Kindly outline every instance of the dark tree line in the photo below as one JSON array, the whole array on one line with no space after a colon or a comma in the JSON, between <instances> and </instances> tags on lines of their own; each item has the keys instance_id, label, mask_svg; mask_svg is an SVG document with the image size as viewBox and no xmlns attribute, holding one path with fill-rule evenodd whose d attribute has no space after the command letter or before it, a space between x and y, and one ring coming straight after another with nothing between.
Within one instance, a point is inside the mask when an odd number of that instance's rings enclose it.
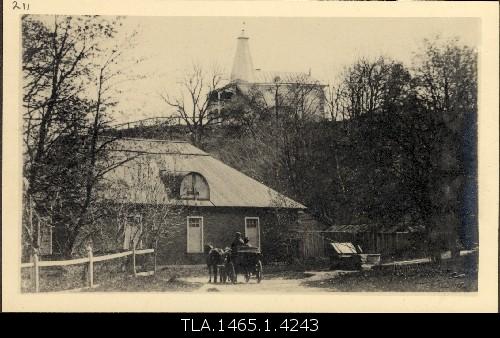
<instances>
[{"instance_id":1,"label":"dark tree line","mask_svg":"<svg viewBox=\"0 0 500 338\"><path fill-rule=\"evenodd\" d=\"M469 245L476 240L476 207L474 203L476 155L467 151L475 151L477 103L477 54L472 48L460 45L459 40L425 40L421 54L417 54L411 67L383 57L373 60L361 59L345 69L336 82L328 88L327 103L330 121L317 121L315 111L308 111L303 91L309 87L297 80L297 87L280 94L281 104L266 104L253 93L245 100L255 108L247 109L238 128L226 128L230 138L213 135L205 144L207 150L215 152L226 162L305 204L315 214L329 224L349 224L372 223L379 224L380 228L407 225L425 227L430 247L438 250L455 246L459 236L464 244Z\"/></svg>"},{"instance_id":2,"label":"dark tree line","mask_svg":"<svg viewBox=\"0 0 500 338\"><path fill-rule=\"evenodd\" d=\"M222 107L213 107L213 93L220 89L219 72L208 77L199 67L183 82L186 97L163 96L168 106L176 108L186 125L167 129L141 130L141 137L184 137L220 158L230 165L308 206L310 211L327 224L377 224L380 229L401 225L424 226L429 247L438 250L454 247L459 237L466 246L477 240L476 170L477 56L475 51L456 40L427 40L411 65L381 57L375 60L361 59L350 65L328 89L326 102L316 102L318 85L299 78L283 83L279 81L265 88L236 89L236 94ZM106 145L95 141L108 125L113 95L99 95L114 76L107 75L115 61L93 64L89 56L101 49L79 53L93 38L87 39L83 33L67 35L75 39L74 46L64 52L66 23L53 31L33 20L24 20L23 34L30 37L23 48L25 83L25 175L28 195L40 212L48 217L60 217L51 220L52 224L64 224L72 239L87 233L80 230L95 223L91 218L99 218L99 210L94 209L95 191L103 172L121 163L105 154ZM99 34L113 34L113 30L92 18L87 18ZM89 88L90 82L98 95L91 98L81 94L81 87ZM321 105L326 105L330 120L318 118ZM61 245L67 254L74 250L75 241ZM111 49L106 57L98 60L112 60L117 50ZM88 27L83 22L70 27ZM219 115L211 115L217 108Z\"/></svg>"}]
</instances>

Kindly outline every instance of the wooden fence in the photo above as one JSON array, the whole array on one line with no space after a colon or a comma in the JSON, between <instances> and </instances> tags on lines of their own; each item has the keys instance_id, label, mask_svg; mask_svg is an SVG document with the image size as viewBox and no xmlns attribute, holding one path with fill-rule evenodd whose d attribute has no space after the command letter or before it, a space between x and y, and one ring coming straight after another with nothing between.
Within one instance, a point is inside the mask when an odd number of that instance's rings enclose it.
<instances>
[{"instance_id":1,"label":"wooden fence","mask_svg":"<svg viewBox=\"0 0 500 338\"><path fill-rule=\"evenodd\" d=\"M361 246L364 253L373 253L385 255L394 255L411 246L410 239L411 234L408 232L392 232L388 233L380 232L361 232L357 233L347 232L324 232L323 235L329 239L338 242L351 242Z\"/></svg>"},{"instance_id":2,"label":"wooden fence","mask_svg":"<svg viewBox=\"0 0 500 338\"><path fill-rule=\"evenodd\" d=\"M331 231L298 231L300 242L299 249L299 253L303 258L316 257L328 257L328 243L332 241L337 242L350 242L357 245L360 245L364 253L380 254L385 255L394 255L410 246L410 234L406 232L378 233L372 232L363 232L359 233Z\"/></svg>"},{"instance_id":3,"label":"wooden fence","mask_svg":"<svg viewBox=\"0 0 500 338\"><path fill-rule=\"evenodd\" d=\"M300 233L301 237L301 242L299 248L300 254L303 258L318 257L327 257L327 246L328 240L319 232L308 231Z\"/></svg>"},{"instance_id":4,"label":"wooden fence","mask_svg":"<svg viewBox=\"0 0 500 338\"><path fill-rule=\"evenodd\" d=\"M40 261L37 253L33 253L33 262L21 264L21 268L33 268L35 292L39 292L40 271L40 267L46 267L65 266L83 264L88 263L88 285L90 288L94 287L94 263L128 256L132 254L132 268L134 276L137 276L136 263L136 255L154 253L154 249L146 249L138 250L134 249L129 251L106 255L93 257L92 247L87 248L88 256L86 257L69 260L53 261ZM154 269L152 273L156 272L156 258L154 261Z\"/></svg>"}]
</instances>

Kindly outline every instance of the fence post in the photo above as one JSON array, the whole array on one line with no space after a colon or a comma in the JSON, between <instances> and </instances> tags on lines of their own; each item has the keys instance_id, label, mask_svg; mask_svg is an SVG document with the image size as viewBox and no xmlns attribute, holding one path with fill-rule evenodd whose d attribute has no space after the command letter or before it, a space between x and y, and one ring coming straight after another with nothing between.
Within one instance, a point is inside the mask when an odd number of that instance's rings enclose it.
<instances>
[{"instance_id":1,"label":"fence post","mask_svg":"<svg viewBox=\"0 0 500 338\"><path fill-rule=\"evenodd\" d=\"M35 251L33 254L34 272L35 288L35 292L38 293L39 291L39 267L38 262L39 260L37 251L35 249Z\"/></svg>"},{"instance_id":2,"label":"fence post","mask_svg":"<svg viewBox=\"0 0 500 338\"><path fill-rule=\"evenodd\" d=\"M89 245L87 248L88 252L89 264L88 275L89 283L89 287L92 288L94 287L93 274L93 257L92 246Z\"/></svg>"},{"instance_id":3,"label":"fence post","mask_svg":"<svg viewBox=\"0 0 500 338\"><path fill-rule=\"evenodd\" d=\"M132 262L133 272L134 276L137 276L136 267L136 249L134 244L136 243L133 243Z\"/></svg>"},{"instance_id":4,"label":"fence post","mask_svg":"<svg viewBox=\"0 0 500 338\"><path fill-rule=\"evenodd\" d=\"M153 254L153 262L154 266L153 271L155 275L157 271L157 250L155 247Z\"/></svg>"},{"instance_id":5,"label":"fence post","mask_svg":"<svg viewBox=\"0 0 500 338\"><path fill-rule=\"evenodd\" d=\"M156 253L154 253L154 258L153 265L154 263L153 271L154 275L157 271L157 260Z\"/></svg>"}]
</instances>

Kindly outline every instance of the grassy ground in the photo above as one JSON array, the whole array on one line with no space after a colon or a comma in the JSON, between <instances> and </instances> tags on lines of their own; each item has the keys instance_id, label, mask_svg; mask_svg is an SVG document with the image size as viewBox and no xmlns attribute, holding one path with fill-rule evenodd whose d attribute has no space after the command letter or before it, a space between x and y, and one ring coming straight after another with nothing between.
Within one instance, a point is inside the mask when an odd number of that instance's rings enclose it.
<instances>
[{"instance_id":1,"label":"grassy ground","mask_svg":"<svg viewBox=\"0 0 500 338\"><path fill-rule=\"evenodd\" d=\"M83 291L98 292L118 291L121 292L157 292L180 291L192 291L201 287L204 283L190 282L186 282L178 279L166 271L164 270L158 272L154 275L150 276L141 276L135 277L131 275L122 275L118 277L104 281L96 287L92 289L86 289Z\"/></svg>"},{"instance_id":2,"label":"grassy ground","mask_svg":"<svg viewBox=\"0 0 500 338\"><path fill-rule=\"evenodd\" d=\"M350 272L330 271L323 269L304 269L298 266L264 266L264 279L261 284L252 283L241 283L235 286L226 286L224 290L238 292L254 292L265 291L279 293L287 291L294 292L321 291L346 292L384 292L388 291L425 292L454 292L477 291L477 257L471 255L455 260L447 260L439 264L426 263L406 265L395 269L392 265L381 266L377 269ZM128 272L102 271L95 275L95 282L98 286L91 290L83 289L83 291L100 292L115 291L138 292L201 291L215 291L207 289L216 286L207 283L208 277L206 267L200 265L192 267L164 267L153 276L133 276ZM41 292L56 291L87 287L85 270L74 269L71 274L49 273L46 270L40 284ZM23 282L23 292L32 292L32 284L25 272Z\"/></svg>"},{"instance_id":3,"label":"grassy ground","mask_svg":"<svg viewBox=\"0 0 500 338\"><path fill-rule=\"evenodd\" d=\"M83 266L79 266L70 273L63 273L61 269L41 268L40 271L39 288L41 292L59 291L80 288L87 286L88 282ZM23 269L21 276L21 292L34 292L34 281L30 272L31 269Z\"/></svg>"},{"instance_id":4,"label":"grassy ground","mask_svg":"<svg viewBox=\"0 0 500 338\"><path fill-rule=\"evenodd\" d=\"M459 263L457 264L448 264L444 265L428 264L419 265L409 269L400 270L386 269L363 271L358 273L342 274L330 279L310 281L305 281L303 284L308 287L326 288L330 291L349 292L385 292L389 291L418 292L464 292L477 291L477 271Z\"/></svg>"}]
</instances>

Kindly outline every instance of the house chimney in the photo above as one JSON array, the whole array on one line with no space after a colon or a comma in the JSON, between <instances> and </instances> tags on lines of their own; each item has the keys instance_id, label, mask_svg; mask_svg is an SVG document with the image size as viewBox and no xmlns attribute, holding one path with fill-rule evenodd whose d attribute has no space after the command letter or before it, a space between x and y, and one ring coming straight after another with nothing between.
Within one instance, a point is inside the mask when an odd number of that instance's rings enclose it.
<instances>
[{"instance_id":1,"label":"house chimney","mask_svg":"<svg viewBox=\"0 0 500 338\"><path fill-rule=\"evenodd\" d=\"M236 52L230 77L230 82L253 82L254 76L254 69L249 47L249 37L245 36L245 31L243 28L241 34L237 39L237 45Z\"/></svg>"}]
</instances>

